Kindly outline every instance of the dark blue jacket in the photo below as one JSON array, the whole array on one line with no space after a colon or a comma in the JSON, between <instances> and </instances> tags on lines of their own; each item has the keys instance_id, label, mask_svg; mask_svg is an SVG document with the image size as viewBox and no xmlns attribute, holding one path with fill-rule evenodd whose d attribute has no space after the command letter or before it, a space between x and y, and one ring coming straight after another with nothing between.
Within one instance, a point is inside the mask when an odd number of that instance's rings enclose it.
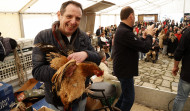
<instances>
[{"instance_id":1,"label":"dark blue jacket","mask_svg":"<svg viewBox=\"0 0 190 111\"><path fill-rule=\"evenodd\" d=\"M32 71L33 77L39 81L41 81L45 83L45 97L47 102L53 104L52 84L51 81L52 78L56 71L50 67L50 66L49 62L46 61L45 54L44 52L40 51L40 49L36 47L34 47L32 55L33 70ZM100 61L101 61L99 56L97 52L96 53L90 42L89 38L84 32L80 31L74 43L74 47L76 52L82 51L86 51L88 54L88 58L85 60L94 62L99 65ZM62 49L61 48L56 40L53 35L52 30L53 29L47 29L38 33L36 37L35 36L34 44L40 43L44 43L51 44L55 46L60 49Z\"/></svg>"},{"instance_id":2,"label":"dark blue jacket","mask_svg":"<svg viewBox=\"0 0 190 111\"><path fill-rule=\"evenodd\" d=\"M133 28L130 27L122 22L121 22L117 29L114 40L113 61L113 65L114 73L117 77L122 78L130 78L138 75L138 64L139 58L138 53L139 51L144 53L148 52L152 45L152 36L149 35L145 38L147 39L142 40L135 36L135 35L133 32Z\"/></svg>"}]
</instances>

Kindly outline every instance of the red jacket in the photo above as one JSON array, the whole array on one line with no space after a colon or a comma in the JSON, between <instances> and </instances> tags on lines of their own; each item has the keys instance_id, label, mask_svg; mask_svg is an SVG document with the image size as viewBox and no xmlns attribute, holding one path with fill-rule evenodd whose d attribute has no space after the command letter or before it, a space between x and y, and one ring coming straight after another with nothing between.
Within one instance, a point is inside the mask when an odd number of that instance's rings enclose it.
<instances>
[{"instance_id":1,"label":"red jacket","mask_svg":"<svg viewBox=\"0 0 190 111\"><path fill-rule=\"evenodd\" d=\"M163 24L166 25L166 21L164 21Z\"/></svg>"},{"instance_id":2,"label":"red jacket","mask_svg":"<svg viewBox=\"0 0 190 111\"><path fill-rule=\"evenodd\" d=\"M175 36L176 36L178 40L178 44L181 38L182 34L177 34L176 32Z\"/></svg>"},{"instance_id":3,"label":"red jacket","mask_svg":"<svg viewBox=\"0 0 190 111\"><path fill-rule=\"evenodd\" d=\"M138 27L136 28L135 29L137 33L138 36L139 31Z\"/></svg>"},{"instance_id":4,"label":"red jacket","mask_svg":"<svg viewBox=\"0 0 190 111\"><path fill-rule=\"evenodd\" d=\"M167 33L168 29L164 28L165 34Z\"/></svg>"}]
</instances>

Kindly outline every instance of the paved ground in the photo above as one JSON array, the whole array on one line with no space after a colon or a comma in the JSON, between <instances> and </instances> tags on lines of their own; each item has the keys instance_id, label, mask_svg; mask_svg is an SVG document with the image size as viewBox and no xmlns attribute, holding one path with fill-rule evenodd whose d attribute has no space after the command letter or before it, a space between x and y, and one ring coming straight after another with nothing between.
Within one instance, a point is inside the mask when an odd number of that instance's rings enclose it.
<instances>
[{"instance_id":1,"label":"paved ground","mask_svg":"<svg viewBox=\"0 0 190 111\"><path fill-rule=\"evenodd\" d=\"M132 108L131 111L165 111L163 110L159 110L147 107L141 104L135 103L134 103Z\"/></svg>"},{"instance_id":2,"label":"paved ground","mask_svg":"<svg viewBox=\"0 0 190 111\"><path fill-rule=\"evenodd\" d=\"M143 86L152 88L160 90L168 91L173 92L177 92L177 87L179 80L179 73L177 76L173 76L172 73L172 69L174 64L173 62L174 60L167 57L168 56L163 57L160 53L158 61L155 63L150 62L146 62L143 60L139 60L139 76L134 77L135 79L135 85ZM112 61L107 63L110 70L110 73L112 73L113 69L113 65Z\"/></svg>"},{"instance_id":3,"label":"paved ground","mask_svg":"<svg viewBox=\"0 0 190 111\"><path fill-rule=\"evenodd\" d=\"M166 56L162 56L162 54L159 54L159 58L157 62L155 63L150 62L146 62L143 60L139 60L139 76L135 77L135 85L143 86L152 88L156 89L161 90L172 92L177 92L177 87L179 80L179 73L177 76L173 76L171 72L174 64L173 62L174 60L169 58ZM135 103L131 110L132 111L161 111L163 110L158 110L146 107L146 106ZM113 65L112 61L109 61L108 64L109 69L111 74L113 70Z\"/></svg>"}]
</instances>

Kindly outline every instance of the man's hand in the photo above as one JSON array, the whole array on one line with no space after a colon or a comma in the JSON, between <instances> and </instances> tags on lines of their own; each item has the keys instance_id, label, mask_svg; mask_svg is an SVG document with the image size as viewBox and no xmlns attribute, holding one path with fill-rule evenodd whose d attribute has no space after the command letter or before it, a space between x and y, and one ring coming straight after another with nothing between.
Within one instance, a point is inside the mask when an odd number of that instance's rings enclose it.
<instances>
[{"instance_id":1,"label":"man's hand","mask_svg":"<svg viewBox=\"0 0 190 111\"><path fill-rule=\"evenodd\" d=\"M174 66L172 72L173 75L176 76L179 69L179 67L178 66L180 61L178 61L174 60Z\"/></svg>"},{"instance_id":2,"label":"man's hand","mask_svg":"<svg viewBox=\"0 0 190 111\"><path fill-rule=\"evenodd\" d=\"M148 34L152 36L154 36L154 35L156 31L154 28L154 24L152 24L152 25L147 27L147 30L145 30L146 34L148 35Z\"/></svg>"},{"instance_id":3,"label":"man's hand","mask_svg":"<svg viewBox=\"0 0 190 111\"><path fill-rule=\"evenodd\" d=\"M79 52L76 52L71 54L66 58L69 60L73 59L76 60L77 63L80 63L84 61L88 56L87 52L83 51Z\"/></svg>"},{"instance_id":4,"label":"man's hand","mask_svg":"<svg viewBox=\"0 0 190 111\"><path fill-rule=\"evenodd\" d=\"M176 76L179 69L179 67L174 67L172 71L172 73L175 77Z\"/></svg>"}]
</instances>

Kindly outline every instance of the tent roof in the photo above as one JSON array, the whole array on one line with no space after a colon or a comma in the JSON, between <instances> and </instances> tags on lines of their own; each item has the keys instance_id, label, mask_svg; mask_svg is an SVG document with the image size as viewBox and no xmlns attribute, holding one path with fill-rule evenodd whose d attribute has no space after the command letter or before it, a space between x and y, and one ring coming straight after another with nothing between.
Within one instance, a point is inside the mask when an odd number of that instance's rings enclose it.
<instances>
[{"instance_id":1,"label":"tent roof","mask_svg":"<svg viewBox=\"0 0 190 111\"><path fill-rule=\"evenodd\" d=\"M80 3L81 3L84 9L85 9L101 1L106 1L116 4L108 8L101 10L96 13L101 14L119 14L120 11L123 6L131 6L135 11L135 13L144 13L142 14L149 13L158 13L159 11L159 7L170 3L174 0L75 0ZM27 13L56 13L59 9L61 4L68 0L1 0L0 3L0 12L9 12L14 13L12 12Z\"/></svg>"}]
</instances>

